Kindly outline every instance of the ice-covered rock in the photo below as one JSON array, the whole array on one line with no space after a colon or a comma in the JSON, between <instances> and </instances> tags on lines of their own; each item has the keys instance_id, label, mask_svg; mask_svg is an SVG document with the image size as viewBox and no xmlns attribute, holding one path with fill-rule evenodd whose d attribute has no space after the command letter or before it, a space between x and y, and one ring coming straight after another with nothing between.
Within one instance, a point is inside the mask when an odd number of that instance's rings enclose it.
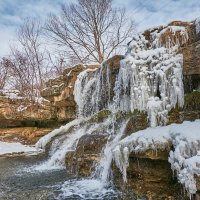
<instances>
[{"instance_id":1,"label":"ice-covered rock","mask_svg":"<svg viewBox=\"0 0 200 200\"><path fill-rule=\"evenodd\" d=\"M156 126L160 124L166 124L168 111L172 108L178 104L181 108L184 103L184 94L182 78L182 70L183 58L181 54L177 54L176 47L170 48L161 47L159 48L155 48L152 46L148 47L147 45L148 41L146 41L143 35L139 35L139 39L132 41L129 45L129 49L124 60L121 61L121 65L117 79L115 87L115 92L114 105L116 110L130 111L134 111L136 109L142 111L147 111L149 120L151 126Z\"/></svg>"},{"instance_id":2,"label":"ice-covered rock","mask_svg":"<svg viewBox=\"0 0 200 200\"><path fill-rule=\"evenodd\" d=\"M126 169L128 165L128 161L127 157L131 152L138 153L144 152L148 150L153 150L155 151L163 149L167 149L172 144L174 149L170 151L169 157L169 161L171 165L172 170L176 173L179 181L184 187L190 195L195 194L197 190L196 185L195 175L200 176L200 158L199 154L200 150L200 120L196 120L195 122L187 122L187 121L182 124L174 124L163 127L159 127L151 128L146 129L133 134L120 141L117 146L113 150L113 156L117 166L120 170L123 175L124 180L126 183Z\"/></svg>"}]
</instances>

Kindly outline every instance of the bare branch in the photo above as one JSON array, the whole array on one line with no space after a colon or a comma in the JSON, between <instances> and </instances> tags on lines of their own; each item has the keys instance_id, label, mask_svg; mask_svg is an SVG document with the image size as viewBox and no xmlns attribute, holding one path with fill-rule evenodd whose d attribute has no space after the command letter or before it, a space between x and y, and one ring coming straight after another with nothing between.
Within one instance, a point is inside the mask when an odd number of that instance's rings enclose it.
<instances>
[{"instance_id":1,"label":"bare branch","mask_svg":"<svg viewBox=\"0 0 200 200\"><path fill-rule=\"evenodd\" d=\"M78 0L78 3L73 3L69 5L62 5L61 12L59 16L54 15L50 15L46 24L45 28L47 31L49 37L59 46L65 47L68 52L68 48L80 62L96 62L101 63L104 59L108 58L120 50L122 44L125 44L131 39L135 29L132 22L126 17L125 9L117 9L112 7L112 0Z\"/></svg>"}]
</instances>

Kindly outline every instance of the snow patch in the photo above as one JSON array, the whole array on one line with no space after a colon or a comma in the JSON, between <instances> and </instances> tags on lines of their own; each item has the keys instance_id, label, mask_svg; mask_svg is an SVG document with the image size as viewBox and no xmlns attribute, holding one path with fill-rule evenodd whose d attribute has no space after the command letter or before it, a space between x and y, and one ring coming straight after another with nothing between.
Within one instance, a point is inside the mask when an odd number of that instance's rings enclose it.
<instances>
[{"instance_id":1,"label":"snow patch","mask_svg":"<svg viewBox=\"0 0 200 200\"><path fill-rule=\"evenodd\" d=\"M19 153L30 154L37 153L37 151L35 147L33 146L22 145L21 143L12 143L4 142L0 142L0 155L13 154Z\"/></svg>"},{"instance_id":2,"label":"snow patch","mask_svg":"<svg viewBox=\"0 0 200 200\"><path fill-rule=\"evenodd\" d=\"M13 100L18 99L22 99L24 98L19 96L20 92L17 90L7 90L3 89L5 90L0 90L0 95L2 96L6 96L8 98Z\"/></svg>"},{"instance_id":3,"label":"snow patch","mask_svg":"<svg viewBox=\"0 0 200 200\"><path fill-rule=\"evenodd\" d=\"M179 47L180 46L183 44L187 43L187 42L189 38L188 32L186 28L187 27L181 26L168 26L164 28L159 32L160 31L156 30L150 34L153 40L153 46L157 48L161 47L172 48L175 46Z\"/></svg>"}]
</instances>

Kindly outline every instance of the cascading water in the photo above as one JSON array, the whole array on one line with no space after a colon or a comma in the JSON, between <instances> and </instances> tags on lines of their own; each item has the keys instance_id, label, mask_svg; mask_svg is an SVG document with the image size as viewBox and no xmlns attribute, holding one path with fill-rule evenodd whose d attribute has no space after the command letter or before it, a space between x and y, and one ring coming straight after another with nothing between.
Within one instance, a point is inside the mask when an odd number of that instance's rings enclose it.
<instances>
[{"instance_id":1,"label":"cascading water","mask_svg":"<svg viewBox=\"0 0 200 200\"><path fill-rule=\"evenodd\" d=\"M77 104L77 110L78 116L79 118L89 116L105 108L108 108L111 103L112 99L111 98L111 89L112 91L111 84L110 69L108 65L107 65L106 62L102 63L100 68L91 70L92 69L88 69L84 71L79 74L75 83L74 92L74 97Z\"/></svg>"},{"instance_id":2,"label":"cascading water","mask_svg":"<svg viewBox=\"0 0 200 200\"><path fill-rule=\"evenodd\" d=\"M125 131L126 125L127 123L123 121L121 126L117 127L118 129L117 131L110 135L110 142L109 139L102 153L102 156L99 165L98 165L96 170L93 176L96 177L97 177L105 184L109 181L110 175L111 165L113 156L112 155L112 150L121 139Z\"/></svg>"},{"instance_id":3,"label":"cascading water","mask_svg":"<svg viewBox=\"0 0 200 200\"><path fill-rule=\"evenodd\" d=\"M82 199L102 199L110 199L114 198L114 200L117 196L117 192L113 188L113 186L110 180L112 158L112 150L122 137L124 133L124 131L126 127L126 123L127 122L123 121L119 124L116 123L115 116L114 114L111 114L103 123L99 124L97 124L96 129L97 131L102 125L104 129L103 133L104 132L110 135L106 144L101 154L101 158L99 163L97 164L96 169L91 175L90 177L86 179L66 181L63 185L61 190L62 194L59 195L57 199L62 199L76 197Z\"/></svg>"},{"instance_id":4,"label":"cascading water","mask_svg":"<svg viewBox=\"0 0 200 200\"><path fill-rule=\"evenodd\" d=\"M85 134L85 128L87 127L79 128L79 127L81 123L84 123L84 120L77 119L73 121L64 126L61 127L51 132L47 135L43 137L36 143L36 146L39 150L40 148L44 149L47 145L49 143L52 141L50 149L48 153L49 155L49 159L41 164L41 165L34 167L34 169L39 170L49 170L62 168L64 167L65 153L69 151L75 150L77 142L78 142L79 138Z\"/></svg>"}]
</instances>

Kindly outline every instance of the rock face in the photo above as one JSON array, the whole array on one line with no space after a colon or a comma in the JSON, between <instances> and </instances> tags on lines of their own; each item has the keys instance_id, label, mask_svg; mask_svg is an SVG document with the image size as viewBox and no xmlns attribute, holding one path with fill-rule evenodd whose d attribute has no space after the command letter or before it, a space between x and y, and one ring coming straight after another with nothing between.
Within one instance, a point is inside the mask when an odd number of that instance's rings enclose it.
<instances>
[{"instance_id":1,"label":"rock face","mask_svg":"<svg viewBox=\"0 0 200 200\"><path fill-rule=\"evenodd\" d=\"M55 119L56 117L57 121L64 122L68 122L76 118L76 104L74 100L74 96L73 94L75 81L79 73L87 69L92 69L97 68L100 66L98 65L84 65L81 64L77 65L72 68L68 68L63 71L62 75L55 79L53 79L49 80L46 84L46 88L45 89L41 91L41 96L46 99L50 101L51 105L54 109Z\"/></svg>"},{"instance_id":2,"label":"rock face","mask_svg":"<svg viewBox=\"0 0 200 200\"><path fill-rule=\"evenodd\" d=\"M193 121L196 119L200 119L200 92L196 91L194 91L194 92L186 94L185 97L185 103L183 108L176 108L171 110L169 116L169 120L168 124L175 123L181 123L184 121Z\"/></svg>"},{"instance_id":3,"label":"rock face","mask_svg":"<svg viewBox=\"0 0 200 200\"><path fill-rule=\"evenodd\" d=\"M185 198L184 192L181 190L181 186L177 182L173 175L170 165L167 159L169 152L165 151L152 152L150 151L143 154L139 154L135 155L136 154L131 153L129 157L129 166L127 169L127 183L124 183L121 175L117 168L113 165L114 183L118 189L122 190L126 195L126 197L128 200L127 193L131 200L131 196L145 197L150 200L161 200L176 199L180 200L187 199L187 195Z\"/></svg>"},{"instance_id":4,"label":"rock face","mask_svg":"<svg viewBox=\"0 0 200 200\"><path fill-rule=\"evenodd\" d=\"M42 103L34 102L31 101L26 98L12 99L8 97L4 96L0 96L0 127L13 127L34 126L42 126L44 127L49 125L47 124L54 126L54 124L56 124L54 117L52 114L52 109L53 109L49 103L50 102L44 101Z\"/></svg>"},{"instance_id":5,"label":"rock face","mask_svg":"<svg viewBox=\"0 0 200 200\"><path fill-rule=\"evenodd\" d=\"M41 137L45 135L51 131L53 129L49 128L45 128L29 127L19 127L17 128L6 128L6 129L1 128L0 131L0 141L7 142L19 142L26 145L32 145L36 143L39 139Z\"/></svg>"},{"instance_id":6,"label":"rock face","mask_svg":"<svg viewBox=\"0 0 200 200\"><path fill-rule=\"evenodd\" d=\"M137 154L131 153L129 156L129 165L127 169L127 183L124 183L122 175L117 167L113 161L113 168L112 166L114 176L113 177L113 181L117 188L125 192L128 199L127 194L131 196L135 195L141 197L145 197L150 200L173 199L182 200L190 198L185 194L183 189L174 176L169 163L168 159L170 148L166 150L162 150L154 151L150 150L146 152ZM184 121L193 121L200 118L200 92L195 91L185 95L185 104L183 108L176 108L172 110L169 114L169 120L168 124L177 123L181 123ZM144 116L140 115L132 122L131 117L129 122L127 125L127 130L126 135L145 128ZM199 197L200 185L198 184L200 179L197 176L197 185L198 191L196 197L193 199L198 199Z\"/></svg>"}]
</instances>

